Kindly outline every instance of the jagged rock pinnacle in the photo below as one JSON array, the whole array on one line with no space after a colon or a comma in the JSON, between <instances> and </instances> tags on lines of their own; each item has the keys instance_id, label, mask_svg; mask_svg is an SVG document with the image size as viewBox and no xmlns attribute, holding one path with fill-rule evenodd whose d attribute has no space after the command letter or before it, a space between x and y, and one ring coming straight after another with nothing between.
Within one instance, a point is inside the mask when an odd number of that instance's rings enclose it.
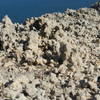
<instances>
[{"instance_id":1,"label":"jagged rock pinnacle","mask_svg":"<svg viewBox=\"0 0 100 100\"><path fill-rule=\"evenodd\" d=\"M4 19L3 17L2 22L6 25L12 25L13 24L11 20L8 16L7 14L5 17L4 15Z\"/></svg>"}]
</instances>

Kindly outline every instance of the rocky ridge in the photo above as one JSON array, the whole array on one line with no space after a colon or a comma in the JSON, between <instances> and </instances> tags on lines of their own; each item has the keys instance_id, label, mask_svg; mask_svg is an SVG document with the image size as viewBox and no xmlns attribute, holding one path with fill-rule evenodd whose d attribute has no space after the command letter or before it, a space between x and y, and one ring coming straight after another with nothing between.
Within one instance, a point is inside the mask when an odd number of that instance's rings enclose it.
<instances>
[{"instance_id":1,"label":"rocky ridge","mask_svg":"<svg viewBox=\"0 0 100 100\"><path fill-rule=\"evenodd\" d=\"M97 3L91 7L93 8L81 8L77 10L68 9L64 13L60 13L46 14L40 17L27 19L23 24L16 23L14 24L8 16L5 16L0 24L0 100L100 100L100 3Z\"/></svg>"}]
</instances>

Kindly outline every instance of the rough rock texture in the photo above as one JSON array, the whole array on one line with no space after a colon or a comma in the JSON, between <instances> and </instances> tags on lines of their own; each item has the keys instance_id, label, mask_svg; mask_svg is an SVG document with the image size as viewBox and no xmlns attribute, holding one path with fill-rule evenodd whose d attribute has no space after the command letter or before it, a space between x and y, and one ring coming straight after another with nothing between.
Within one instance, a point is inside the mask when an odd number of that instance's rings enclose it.
<instances>
[{"instance_id":1,"label":"rough rock texture","mask_svg":"<svg viewBox=\"0 0 100 100\"><path fill-rule=\"evenodd\" d=\"M31 18L26 20L24 24L19 24L17 23L13 24L9 17L5 16L0 24L0 100L100 100L100 17L99 10L92 8L81 8L77 10L68 9L64 13L60 13L46 14L38 18Z\"/></svg>"},{"instance_id":2,"label":"rough rock texture","mask_svg":"<svg viewBox=\"0 0 100 100\"><path fill-rule=\"evenodd\" d=\"M92 5L91 8L93 8L99 11L100 13L100 0L99 1Z\"/></svg>"}]
</instances>

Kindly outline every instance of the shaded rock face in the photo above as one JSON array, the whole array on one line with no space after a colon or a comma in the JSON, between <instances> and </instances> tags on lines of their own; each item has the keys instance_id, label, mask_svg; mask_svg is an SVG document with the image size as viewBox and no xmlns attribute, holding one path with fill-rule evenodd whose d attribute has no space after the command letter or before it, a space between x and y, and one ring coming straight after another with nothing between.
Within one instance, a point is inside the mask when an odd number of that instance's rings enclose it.
<instances>
[{"instance_id":1,"label":"shaded rock face","mask_svg":"<svg viewBox=\"0 0 100 100\"><path fill-rule=\"evenodd\" d=\"M100 0L99 1L92 5L91 7L99 11L100 13Z\"/></svg>"},{"instance_id":2,"label":"shaded rock face","mask_svg":"<svg viewBox=\"0 0 100 100\"><path fill-rule=\"evenodd\" d=\"M5 16L0 24L0 100L99 100L100 96L100 16L97 9L89 8L82 8L78 10L67 9L64 13L59 13L47 14L42 16L38 18L31 18L26 20L24 24L13 24L9 17Z\"/></svg>"}]
</instances>

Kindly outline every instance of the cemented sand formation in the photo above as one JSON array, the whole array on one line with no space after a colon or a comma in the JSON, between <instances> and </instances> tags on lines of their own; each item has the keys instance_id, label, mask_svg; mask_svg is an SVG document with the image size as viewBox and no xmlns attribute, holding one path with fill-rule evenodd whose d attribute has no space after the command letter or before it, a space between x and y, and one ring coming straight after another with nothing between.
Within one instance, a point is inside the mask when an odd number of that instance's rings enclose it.
<instances>
[{"instance_id":1,"label":"cemented sand formation","mask_svg":"<svg viewBox=\"0 0 100 100\"><path fill-rule=\"evenodd\" d=\"M0 24L0 100L100 100L100 9L100 3L97 3L91 7L93 8L81 8L77 10L68 9L64 13L60 13L46 14L38 18L31 18L26 20L24 24L19 24L17 23L13 24L9 17L5 16Z\"/></svg>"}]
</instances>

